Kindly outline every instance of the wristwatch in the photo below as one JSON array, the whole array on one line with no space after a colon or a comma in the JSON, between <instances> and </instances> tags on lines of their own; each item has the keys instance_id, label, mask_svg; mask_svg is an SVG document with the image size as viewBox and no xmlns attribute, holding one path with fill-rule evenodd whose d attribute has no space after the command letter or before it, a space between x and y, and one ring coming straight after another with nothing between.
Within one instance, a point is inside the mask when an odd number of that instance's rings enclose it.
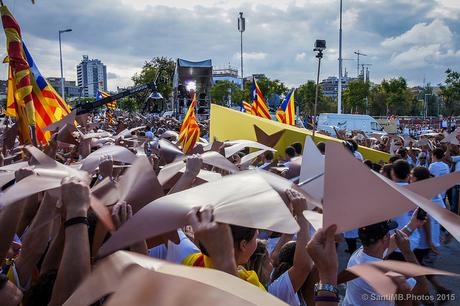
<instances>
[{"instance_id":1,"label":"wristwatch","mask_svg":"<svg viewBox=\"0 0 460 306\"><path fill-rule=\"evenodd\" d=\"M317 296L320 291L323 291L332 293L338 296L338 290L336 286L331 284L328 284L316 283L314 287L314 295Z\"/></svg>"}]
</instances>

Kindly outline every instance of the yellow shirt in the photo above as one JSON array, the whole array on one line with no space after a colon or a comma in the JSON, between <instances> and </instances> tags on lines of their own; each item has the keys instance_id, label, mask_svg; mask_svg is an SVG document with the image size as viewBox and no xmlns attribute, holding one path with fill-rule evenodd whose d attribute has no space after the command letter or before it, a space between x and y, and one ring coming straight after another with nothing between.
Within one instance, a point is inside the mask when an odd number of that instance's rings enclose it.
<instances>
[{"instance_id":1,"label":"yellow shirt","mask_svg":"<svg viewBox=\"0 0 460 306\"><path fill-rule=\"evenodd\" d=\"M186 257L182 262L183 265L208 268L213 268L213 264L211 258L201 253L195 253ZM262 283L259 280L258 276L256 272L252 270L246 270L243 266L238 266L237 270L240 278L264 290L266 290Z\"/></svg>"}]
</instances>

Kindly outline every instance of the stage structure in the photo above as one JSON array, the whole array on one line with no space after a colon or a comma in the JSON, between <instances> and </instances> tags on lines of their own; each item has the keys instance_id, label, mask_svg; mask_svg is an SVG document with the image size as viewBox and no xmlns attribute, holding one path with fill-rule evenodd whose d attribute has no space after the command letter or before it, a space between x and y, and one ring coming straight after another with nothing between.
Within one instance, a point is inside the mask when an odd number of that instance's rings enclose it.
<instances>
[{"instance_id":1,"label":"stage structure","mask_svg":"<svg viewBox=\"0 0 460 306\"><path fill-rule=\"evenodd\" d=\"M182 59L177 59L176 68L173 81L174 89L174 94L173 111L178 117L182 117L186 112L188 107L192 101L194 95L196 92L197 102L197 113L198 117L207 118L209 115L209 108L211 100L210 90L212 85L212 63L211 59L197 62L194 62Z\"/></svg>"}]
</instances>

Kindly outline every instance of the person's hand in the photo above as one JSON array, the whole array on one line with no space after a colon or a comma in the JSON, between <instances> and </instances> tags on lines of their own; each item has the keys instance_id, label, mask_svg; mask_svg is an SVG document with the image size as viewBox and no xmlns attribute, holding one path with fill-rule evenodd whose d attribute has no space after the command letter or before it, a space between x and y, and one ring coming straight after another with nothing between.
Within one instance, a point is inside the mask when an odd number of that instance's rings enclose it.
<instances>
[{"instance_id":1,"label":"person's hand","mask_svg":"<svg viewBox=\"0 0 460 306\"><path fill-rule=\"evenodd\" d=\"M23 169L16 170L15 173L15 178L16 182L18 182L23 179L31 175L34 175L34 171L30 168L21 168Z\"/></svg>"},{"instance_id":2,"label":"person's hand","mask_svg":"<svg viewBox=\"0 0 460 306\"><path fill-rule=\"evenodd\" d=\"M81 180L77 178L73 177L67 177L62 180L61 193L61 199L66 209L66 220L76 217L87 216L87 212L90 204L90 191L88 185Z\"/></svg>"},{"instance_id":3,"label":"person's hand","mask_svg":"<svg viewBox=\"0 0 460 306\"><path fill-rule=\"evenodd\" d=\"M133 214L131 205L128 204L124 201L118 203L113 207L112 212L112 218L116 229L120 228L120 226L124 224L127 220L131 218Z\"/></svg>"},{"instance_id":4,"label":"person's hand","mask_svg":"<svg viewBox=\"0 0 460 306\"><path fill-rule=\"evenodd\" d=\"M113 176L112 175L113 167L113 160L112 156L108 155L106 155L100 157L99 166L99 171L100 175L104 178Z\"/></svg>"},{"instance_id":5,"label":"person's hand","mask_svg":"<svg viewBox=\"0 0 460 306\"><path fill-rule=\"evenodd\" d=\"M149 157L149 160L152 165L153 170L156 174L157 173L160 171L160 159L158 155L154 153Z\"/></svg>"},{"instance_id":6,"label":"person's hand","mask_svg":"<svg viewBox=\"0 0 460 306\"><path fill-rule=\"evenodd\" d=\"M206 249L213 260L216 267L231 274L236 274L236 265L234 257L234 253L233 240L230 228L228 224L218 223L213 220L213 209L209 205L201 209L194 208L187 214L188 222L192 225L195 240L199 241Z\"/></svg>"},{"instance_id":7,"label":"person's hand","mask_svg":"<svg viewBox=\"0 0 460 306\"><path fill-rule=\"evenodd\" d=\"M404 294L402 295L410 294L411 290L411 289L404 276L398 273L393 272L389 272L385 274L391 279L396 286L397 288L396 293L399 294Z\"/></svg>"},{"instance_id":8,"label":"person's hand","mask_svg":"<svg viewBox=\"0 0 460 306\"><path fill-rule=\"evenodd\" d=\"M431 240L429 243L429 247L432 252L437 255L440 255L440 252L437 248L433 243Z\"/></svg>"},{"instance_id":9,"label":"person's hand","mask_svg":"<svg viewBox=\"0 0 460 306\"><path fill-rule=\"evenodd\" d=\"M296 216L300 216L304 213L302 212L307 209L307 202L304 196L299 192L293 189L289 189L285 192L289 200L292 207L293 215Z\"/></svg>"},{"instance_id":10,"label":"person's hand","mask_svg":"<svg viewBox=\"0 0 460 306\"><path fill-rule=\"evenodd\" d=\"M395 239L397 247L400 249L402 254L406 254L411 252L410 246L410 242L406 234L400 230L395 230Z\"/></svg>"},{"instance_id":11,"label":"person's hand","mask_svg":"<svg viewBox=\"0 0 460 306\"><path fill-rule=\"evenodd\" d=\"M201 156L197 154L198 155L193 155L187 158L186 163L186 168L184 174L194 177L196 177L200 171L203 164L203 162Z\"/></svg>"},{"instance_id":12,"label":"person's hand","mask_svg":"<svg viewBox=\"0 0 460 306\"><path fill-rule=\"evenodd\" d=\"M409 228L414 231L426 223L426 219L422 220L421 220L417 218L418 213L421 208L417 207L419 208L415 209L408 224Z\"/></svg>"},{"instance_id":13,"label":"person's hand","mask_svg":"<svg viewBox=\"0 0 460 306\"><path fill-rule=\"evenodd\" d=\"M20 305L23 295L21 291L10 281L8 280L4 287L0 290L0 301L2 301L2 305L7 306L15 306Z\"/></svg>"},{"instance_id":14,"label":"person's hand","mask_svg":"<svg viewBox=\"0 0 460 306\"><path fill-rule=\"evenodd\" d=\"M325 229L319 229L314 235L307 245L307 251L311 258L313 259L314 263L318 270L321 282L336 285L337 280L338 261L335 244L335 233L337 229L337 225L332 225Z\"/></svg>"}]
</instances>

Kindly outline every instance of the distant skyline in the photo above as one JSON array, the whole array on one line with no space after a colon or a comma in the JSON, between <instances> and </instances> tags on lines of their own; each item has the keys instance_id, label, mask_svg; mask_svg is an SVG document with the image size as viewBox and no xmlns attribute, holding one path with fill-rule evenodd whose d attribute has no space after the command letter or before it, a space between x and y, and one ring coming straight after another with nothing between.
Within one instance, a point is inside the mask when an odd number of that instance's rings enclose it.
<instances>
[{"instance_id":1,"label":"distant skyline","mask_svg":"<svg viewBox=\"0 0 460 306\"><path fill-rule=\"evenodd\" d=\"M246 31L244 35L245 74L262 73L273 79L279 79L291 87L315 79L316 63L312 49L315 39L326 39L328 47L322 67L321 79L338 75L338 20L339 0L231 0L189 0L185 1L147 0L38 0L34 6L28 1L4 0L20 24L24 39L39 68L46 77L60 77L59 64L58 30L72 28L72 32L62 34L63 44L64 76L69 80L76 80L76 68L84 54L99 59L107 65L108 83L109 90L132 85L131 76L140 71L144 62L156 56L178 57L190 60L212 59L214 67L219 68L231 65L239 69L239 33L237 29L238 12L243 11L246 19ZM362 58L361 63L369 63L371 81L378 83L384 78L404 76L411 86L422 85L424 80L434 86L443 81L446 68L460 70L460 0L426 0L422 1L400 0L343 0L344 10L343 58L355 59L354 51L358 50L369 55ZM347 60L343 63L351 77L356 76L356 61ZM2 56L6 56L5 37L3 33L0 39ZM0 69L0 79L7 79L7 69L5 64L4 69Z\"/></svg>"}]
</instances>

